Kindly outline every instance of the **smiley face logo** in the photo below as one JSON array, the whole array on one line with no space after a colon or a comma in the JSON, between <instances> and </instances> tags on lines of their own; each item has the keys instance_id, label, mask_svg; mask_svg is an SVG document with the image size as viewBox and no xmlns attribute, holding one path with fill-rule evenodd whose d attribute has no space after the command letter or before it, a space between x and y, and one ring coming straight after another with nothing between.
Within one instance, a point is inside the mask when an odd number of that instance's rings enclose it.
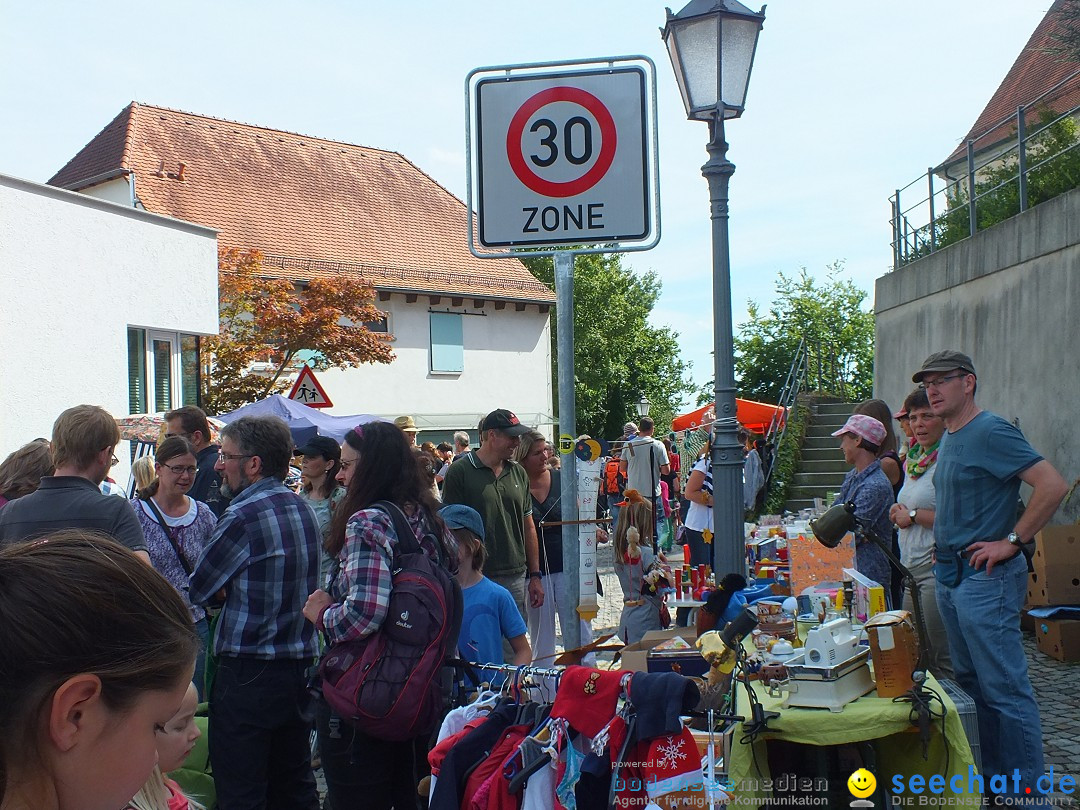
<instances>
[{"instance_id":1,"label":"smiley face logo","mask_svg":"<svg viewBox=\"0 0 1080 810\"><path fill-rule=\"evenodd\" d=\"M876 786L876 778L871 772L864 768L860 768L851 774L847 783L850 793L857 798L864 799L874 793Z\"/></svg>"}]
</instances>

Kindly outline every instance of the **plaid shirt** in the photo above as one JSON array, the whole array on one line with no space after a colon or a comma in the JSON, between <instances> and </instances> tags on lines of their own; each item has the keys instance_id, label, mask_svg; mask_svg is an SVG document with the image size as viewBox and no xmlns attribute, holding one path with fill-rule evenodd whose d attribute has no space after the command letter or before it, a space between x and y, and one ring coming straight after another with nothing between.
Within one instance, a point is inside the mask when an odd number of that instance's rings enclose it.
<instances>
[{"instance_id":1,"label":"plaid shirt","mask_svg":"<svg viewBox=\"0 0 1080 810\"><path fill-rule=\"evenodd\" d=\"M390 516L380 509L364 509L353 514L346 527L345 542L338 558L339 570L332 576L329 592L335 603L325 609L319 618L318 626L332 643L360 638L378 631L387 614L392 582L391 566L397 539ZM413 510L411 515L406 508L406 514L424 553L434 560L438 560L438 550L425 537L421 510ZM457 559L456 542L449 530L445 530L444 544L451 555L450 566L456 569Z\"/></svg>"},{"instance_id":2,"label":"plaid shirt","mask_svg":"<svg viewBox=\"0 0 1080 810\"><path fill-rule=\"evenodd\" d=\"M320 531L311 509L276 478L262 478L239 493L224 513L190 577L190 598L194 604L212 605L216 592L225 587L227 594L213 642L215 653L259 658L301 660L315 657L316 641L313 627L303 618L302 611L308 595L318 588Z\"/></svg>"}]
</instances>

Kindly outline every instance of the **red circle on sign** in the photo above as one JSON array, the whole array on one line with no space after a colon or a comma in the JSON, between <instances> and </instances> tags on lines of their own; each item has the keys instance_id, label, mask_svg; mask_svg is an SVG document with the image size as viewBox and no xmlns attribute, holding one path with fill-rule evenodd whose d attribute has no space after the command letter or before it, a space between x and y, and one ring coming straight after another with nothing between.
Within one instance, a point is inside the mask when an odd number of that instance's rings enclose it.
<instances>
[{"instance_id":1,"label":"red circle on sign","mask_svg":"<svg viewBox=\"0 0 1080 810\"><path fill-rule=\"evenodd\" d=\"M614 120L604 104L593 94L576 87L561 86L540 91L525 102L512 118L506 140L508 160L515 174L524 185L536 193L553 197L569 197L588 191L603 178L614 160L617 143L617 135ZM590 112L600 127L602 142L600 153L592 168L576 180L561 182L549 181L538 176L527 164L521 149L521 138L526 124L531 116L544 105L561 101L576 103Z\"/></svg>"}]
</instances>

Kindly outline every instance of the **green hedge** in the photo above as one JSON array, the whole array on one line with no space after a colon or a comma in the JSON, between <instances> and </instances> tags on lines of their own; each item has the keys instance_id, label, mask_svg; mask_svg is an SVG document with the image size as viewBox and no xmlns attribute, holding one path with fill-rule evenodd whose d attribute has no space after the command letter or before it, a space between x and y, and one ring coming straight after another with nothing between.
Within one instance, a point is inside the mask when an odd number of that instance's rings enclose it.
<instances>
[{"instance_id":1,"label":"green hedge","mask_svg":"<svg viewBox=\"0 0 1080 810\"><path fill-rule=\"evenodd\" d=\"M781 514L787 501L790 488L801 459L802 444L809 418L809 399L801 395L797 400L781 445L775 450L772 475L770 480L768 493L763 510L763 514Z\"/></svg>"}]
</instances>

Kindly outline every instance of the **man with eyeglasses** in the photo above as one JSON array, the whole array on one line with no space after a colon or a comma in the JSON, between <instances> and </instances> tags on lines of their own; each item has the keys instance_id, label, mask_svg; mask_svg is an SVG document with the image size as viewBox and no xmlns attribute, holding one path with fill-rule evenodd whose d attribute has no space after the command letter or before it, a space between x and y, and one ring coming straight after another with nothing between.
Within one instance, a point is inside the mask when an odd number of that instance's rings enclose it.
<instances>
[{"instance_id":1,"label":"man with eyeglasses","mask_svg":"<svg viewBox=\"0 0 1080 810\"><path fill-rule=\"evenodd\" d=\"M120 440L120 433L114 418L100 406L80 405L63 411L54 424L51 445L55 468L53 475L42 478L38 490L7 504L0 512L0 546L41 536L60 529L76 528L100 531L129 548L149 565L150 560L143 531L134 511L126 499L103 494L99 488L115 461L114 451Z\"/></svg>"},{"instance_id":2,"label":"man with eyeglasses","mask_svg":"<svg viewBox=\"0 0 1080 810\"><path fill-rule=\"evenodd\" d=\"M187 439L195 449L198 471L188 496L209 506L216 516L220 517L228 504L228 499L220 493L221 478L216 469L217 457L221 447L211 442L211 432L205 411L195 406L185 406L168 412L164 417L166 428L166 437L181 436Z\"/></svg>"},{"instance_id":3,"label":"man with eyeglasses","mask_svg":"<svg viewBox=\"0 0 1080 810\"><path fill-rule=\"evenodd\" d=\"M304 685L318 648L313 626L301 614L308 595L319 587L320 531L313 510L284 484L294 446L286 422L273 416L240 417L223 428L217 469L222 479L222 493L232 498L191 574L189 595L192 603L222 608L212 642L218 664L209 693L210 754L220 807L229 808L289 807L299 810L319 810L318 798L310 764L310 698Z\"/></svg>"},{"instance_id":4,"label":"man with eyeglasses","mask_svg":"<svg viewBox=\"0 0 1080 810\"><path fill-rule=\"evenodd\" d=\"M944 419L946 430L940 444L934 481L937 502L934 529L938 604L947 634L957 682L975 700L985 774L1021 773L1020 796L1042 776L1044 763L1039 709L1032 692L1018 618L1025 599L1028 580L1026 549L1057 509L1066 493L1067 485L1055 468L1034 450L1017 427L1001 417L980 409L975 402L977 379L971 357L951 349L930 355L911 379L926 391L931 410ZM1016 516L1021 481L1034 489L1021 516Z\"/></svg>"}]
</instances>

